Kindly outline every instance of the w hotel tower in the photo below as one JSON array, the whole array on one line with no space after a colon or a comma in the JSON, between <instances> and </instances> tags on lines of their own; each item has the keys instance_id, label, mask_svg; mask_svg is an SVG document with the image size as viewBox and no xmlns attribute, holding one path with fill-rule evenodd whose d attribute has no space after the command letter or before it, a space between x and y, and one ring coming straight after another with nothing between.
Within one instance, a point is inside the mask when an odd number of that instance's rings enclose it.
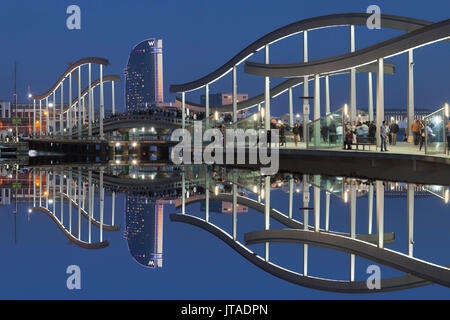
<instances>
[{"instance_id":1,"label":"w hotel tower","mask_svg":"<svg viewBox=\"0 0 450 320\"><path fill-rule=\"evenodd\" d=\"M137 110L144 109L153 105L163 102L163 73L162 50L162 39L151 38L141 42L133 48L130 54L125 72L126 80L126 84L125 93L127 110Z\"/></svg>"}]
</instances>

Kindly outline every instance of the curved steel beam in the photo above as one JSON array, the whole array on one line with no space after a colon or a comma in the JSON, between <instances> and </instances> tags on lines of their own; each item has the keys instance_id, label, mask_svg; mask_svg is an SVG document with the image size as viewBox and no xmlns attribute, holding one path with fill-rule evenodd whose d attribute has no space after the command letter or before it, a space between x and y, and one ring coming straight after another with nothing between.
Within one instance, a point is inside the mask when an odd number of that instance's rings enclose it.
<instances>
[{"instance_id":1,"label":"curved steel beam","mask_svg":"<svg viewBox=\"0 0 450 320\"><path fill-rule=\"evenodd\" d=\"M201 78L193 81L182 84L170 85L170 92L185 92L195 90L215 81L222 77L232 70L233 66L237 65L247 59L266 45L271 44L287 37L309 30L321 28L334 27L348 25L363 25L365 26L370 15L366 13L343 13L316 17L298 21L280 28L269 33L260 38L248 46L223 65L216 70ZM381 27L410 32L419 28L432 24L432 22L405 17L381 14Z\"/></svg>"},{"instance_id":2,"label":"curved steel beam","mask_svg":"<svg viewBox=\"0 0 450 320\"><path fill-rule=\"evenodd\" d=\"M429 25L408 33L371 46L357 51L330 58L322 59L306 63L284 64L266 64L251 62L246 62L244 70L247 73L260 76L279 77L300 77L318 74L325 74L362 66L372 63L380 58L388 58L402 53L409 50L435 42L445 40L450 37L450 19Z\"/></svg>"},{"instance_id":3,"label":"curved steel beam","mask_svg":"<svg viewBox=\"0 0 450 320\"><path fill-rule=\"evenodd\" d=\"M38 95L32 95L32 99L39 100L40 100L44 99L52 94L59 86L64 80L67 76L69 74L73 71L80 66L82 66L90 63L99 64L107 66L109 65L109 61L106 59L98 57L88 57L79 60L69 66L69 67L57 81L53 86L51 89L50 89L45 93Z\"/></svg>"},{"instance_id":4,"label":"curved steel beam","mask_svg":"<svg viewBox=\"0 0 450 320\"><path fill-rule=\"evenodd\" d=\"M80 240L75 237L69 232L66 229L61 223L56 216L52 214L49 210L43 207L36 207L32 208L32 212L40 212L44 213L51 218L68 239L80 247L87 249L101 249L106 247L110 244L108 240L106 240L102 242L94 243L90 243Z\"/></svg>"},{"instance_id":5,"label":"curved steel beam","mask_svg":"<svg viewBox=\"0 0 450 320\"><path fill-rule=\"evenodd\" d=\"M93 218L90 218L88 213L82 208L72 199L67 195L68 194L63 193L64 198L65 198L70 201L73 206L81 212L82 216L88 220L90 220L93 225L98 228L100 228L100 223L92 217ZM103 224L103 228L101 229L108 231L119 231L120 229L120 225L111 225ZM61 192L56 195L61 195Z\"/></svg>"},{"instance_id":6,"label":"curved steel beam","mask_svg":"<svg viewBox=\"0 0 450 320\"><path fill-rule=\"evenodd\" d=\"M286 80L274 87L270 91L270 98L272 99L285 92L290 88L293 88L302 84L304 79L300 77L301 78L291 78ZM248 109L256 106L260 103L264 103L265 99L264 93L258 95L243 101L237 103L237 111ZM210 109L212 113L216 111L221 112L233 112L233 104L226 104L228 105L210 106ZM366 65L360 68L356 68L356 72L370 72L377 73L377 66L374 62L374 64ZM384 74L395 74L395 68L393 63L385 62L384 65ZM199 107L204 108L206 106L195 103L187 101L185 103ZM348 73L348 71L343 72L335 73L330 74L330 76L341 75L339 74ZM181 98L177 97L175 99L181 103ZM308 81L312 81L315 79L312 78Z\"/></svg>"},{"instance_id":7,"label":"curved steel beam","mask_svg":"<svg viewBox=\"0 0 450 320\"><path fill-rule=\"evenodd\" d=\"M103 83L107 82L118 81L116 82L120 81L120 76L114 75L108 75L103 77ZM72 101L71 105L64 108L63 112L67 112L66 111L77 103L78 103L79 97L77 97ZM91 83L91 88L92 90L100 84L100 79L98 79ZM89 92L89 87L86 87L81 93L81 98L84 98Z\"/></svg>"},{"instance_id":8,"label":"curved steel beam","mask_svg":"<svg viewBox=\"0 0 450 320\"><path fill-rule=\"evenodd\" d=\"M274 208L270 208L270 217L289 228L296 229L303 229L304 225L303 223L290 218L284 214ZM255 200L240 196L237 196L237 203L241 205L246 206L252 209L261 213L265 213L265 208L263 204L259 203ZM377 243L378 239L376 234L357 234L356 239L367 242L372 243ZM233 196L226 194L219 194L216 196L214 195L209 197L211 200L215 200L231 202L233 201ZM384 233L384 243L389 244L393 243L395 239L395 232ZM331 231L327 231L324 229L319 229L320 232L323 232L338 235L349 237L350 234L341 232ZM202 198L200 199L196 199L190 202L186 202L186 204L197 203L195 202L206 201ZM314 231L314 226L308 226L309 231ZM181 205L181 203L176 203L174 208L179 208Z\"/></svg>"},{"instance_id":9,"label":"curved steel beam","mask_svg":"<svg viewBox=\"0 0 450 320\"><path fill-rule=\"evenodd\" d=\"M393 278L381 279L381 289L368 289L366 281L354 281L356 282L333 280L303 275L281 267L273 263L266 261L243 245L233 239L228 233L214 225L194 216L183 214L171 214L169 219L173 222L180 222L192 225L202 229L212 234L225 243L243 257L256 266L276 277L294 284L318 290L345 293L375 293L402 290L418 287L431 284L430 282L411 275L407 275Z\"/></svg>"},{"instance_id":10,"label":"curved steel beam","mask_svg":"<svg viewBox=\"0 0 450 320\"><path fill-rule=\"evenodd\" d=\"M244 236L244 240L247 245L271 242L279 242L304 243L350 253L413 275L419 278L427 280L450 288L450 268L441 266L388 249L384 248L380 248L375 245L359 240L346 237L339 235L304 230L284 229L273 229L271 230L264 230L246 233Z\"/></svg>"}]
</instances>

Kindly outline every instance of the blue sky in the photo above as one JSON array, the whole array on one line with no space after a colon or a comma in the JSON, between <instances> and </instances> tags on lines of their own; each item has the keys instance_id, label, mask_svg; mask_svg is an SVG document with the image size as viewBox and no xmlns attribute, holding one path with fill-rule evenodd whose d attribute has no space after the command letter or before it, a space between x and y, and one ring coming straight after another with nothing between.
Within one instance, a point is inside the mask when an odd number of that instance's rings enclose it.
<instances>
[{"instance_id":1,"label":"blue sky","mask_svg":"<svg viewBox=\"0 0 450 320\"><path fill-rule=\"evenodd\" d=\"M449 1L431 0L426 2L396 1L314 1L306 3L302 1L248 1L244 0L218 1L197 0L193 1L120 1L116 0L74 1L49 0L45 1L18 1L2 1L0 13L0 42L2 46L0 57L0 99L12 101L13 87L13 63L18 62L18 83L19 101L26 101L27 88L28 84L34 94L47 91L67 67L67 63L88 56L100 56L110 60L111 65L105 69L105 74L117 74L123 77L116 91L117 109L122 109L124 104L123 95L124 82L123 73L130 50L142 40L151 37L163 38L164 52L164 93L166 101L173 101L175 96L169 93L170 84L186 82L196 79L216 69L250 43L274 29L302 19L334 13L355 12L365 12L368 5L375 4L380 6L382 13L406 16L433 21L448 19ZM415 51L415 61L416 108L435 109L448 99L448 85L450 78L450 68L447 62L450 51L449 43L438 43ZM318 30L310 33L310 60L329 57L349 51L348 28L341 27L332 29ZM406 108L406 56L402 55L388 60L396 64L397 74L393 76L386 76L385 92L386 108ZM301 34L276 43L271 49L271 61L275 63L299 62L302 57ZM398 31L388 30L370 31L364 27L356 27L356 48L360 49L374 43L399 35ZM335 110L348 101L349 81L348 74L331 79L331 107ZM255 76L244 74L242 64L238 69L238 91L252 95L261 93L263 89L263 80ZM66 25L66 9L72 3L81 7L81 30L67 30ZM367 108L367 78L362 74L357 77L357 95L358 107ZM210 87L211 92L226 92L231 90L231 78L229 74ZM272 111L277 115L287 112L287 94L274 100ZM187 99L198 103L201 92L189 93ZM263 61L261 52L251 58L252 61ZM281 79L272 79L272 85L277 84ZM300 107L300 101L295 99L296 109ZM300 96L300 88L293 93ZM105 107L109 108L108 98Z\"/></svg>"}]
</instances>

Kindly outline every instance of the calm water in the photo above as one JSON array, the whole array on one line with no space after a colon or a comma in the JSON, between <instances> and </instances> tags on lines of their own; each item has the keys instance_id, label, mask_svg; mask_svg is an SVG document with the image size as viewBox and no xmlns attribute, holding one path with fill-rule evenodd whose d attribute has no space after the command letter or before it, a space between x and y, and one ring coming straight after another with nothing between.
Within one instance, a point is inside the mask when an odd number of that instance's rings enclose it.
<instances>
[{"instance_id":1,"label":"calm water","mask_svg":"<svg viewBox=\"0 0 450 320\"><path fill-rule=\"evenodd\" d=\"M1 269L3 275L0 298L52 298L75 299L88 298L123 299L338 299L371 299L450 298L448 287L435 284L393 292L365 294L345 294L312 289L288 282L265 271L238 253L215 234L206 231L202 226L211 225L241 244L265 260L266 244L245 244L245 233L266 229L264 204L270 188L270 206L278 211L278 216L270 218L270 229L284 229L302 224L306 214L312 233L316 225L326 234L337 232L342 236L351 238L353 222L356 237L377 244L377 196L384 199L384 231L386 235L384 247L438 265L450 265L449 245L450 207L448 200L448 187L416 185L385 181L378 183L383 194L377 194L377 182L350 178L304 175L284 173L266 179L257 172L235 169L144 164L126 165L111 163L110 165L21 167L3 166L1 172L0 243L3 254ZM404 276L402 271L356 256L352 266L350 253L327 248L307 245L307 274L311 277L334 280L349 281L354 270L353 282L366 281L368 265L380 266L382 279ZM268 245L268 262L300 275L304 273L305 245L300 243L274 242ZM81 290L69 290L66 286L68 265L79 265L81 272ZM413 244L408 246L407 188L414 188L413 237ZM174 213L182 214L183 182L185 187L185 217L189 215L191 223L178 221ZM233 216L232 191L237 191L237 214ZM205 215L207 190L209 190L209 216ZM77 205L83 206L85 215L79 213ZM292 190L292 206L290 211L290 190ZM69 199L73 200L73 207L69 210ZM105 227L100 235L100 223ZM102 182L104 189L103 196L100 187ZM202 225L191 222L200 221Z\"/></svg>"}]
</instances>

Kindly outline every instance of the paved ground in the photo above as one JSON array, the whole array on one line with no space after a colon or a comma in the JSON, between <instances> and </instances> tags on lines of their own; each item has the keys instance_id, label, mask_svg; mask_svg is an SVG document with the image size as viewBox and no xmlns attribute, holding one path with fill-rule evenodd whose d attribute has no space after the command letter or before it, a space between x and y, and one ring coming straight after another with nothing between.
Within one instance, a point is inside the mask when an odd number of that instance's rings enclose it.
<instances>
[{"instance_id":1,"label":"paved ground","mask_svg":"<svg viewBox=\"0 0 450 320\"><path fill-rule=\"evenodd\" d=\"M396 146L387 144L388 151L385 153L394 154L398 154L421 155L425 155L425 151L424 146L421 151L420 151L418 146L414 146L412 143L402 142L397 142ZM346 150L346 152L375 152L381 153L380 148L377 148L374 146L366 146L364 151L362 146L359 146L359 150L355 150L355 146L352 146L352 150ZM306 149L306 143L300 142L297 147L292 143L288 142L286 147L282 146L281 145L280 149L286 148L291 149ZM315 150L341 151L344 151L342 147L333 147L331 148L320 148ZM428 154L426 155L445 158L450 158L450 156L443 153L438 153L434 154Z\"/></svg>"}]
</instances>

